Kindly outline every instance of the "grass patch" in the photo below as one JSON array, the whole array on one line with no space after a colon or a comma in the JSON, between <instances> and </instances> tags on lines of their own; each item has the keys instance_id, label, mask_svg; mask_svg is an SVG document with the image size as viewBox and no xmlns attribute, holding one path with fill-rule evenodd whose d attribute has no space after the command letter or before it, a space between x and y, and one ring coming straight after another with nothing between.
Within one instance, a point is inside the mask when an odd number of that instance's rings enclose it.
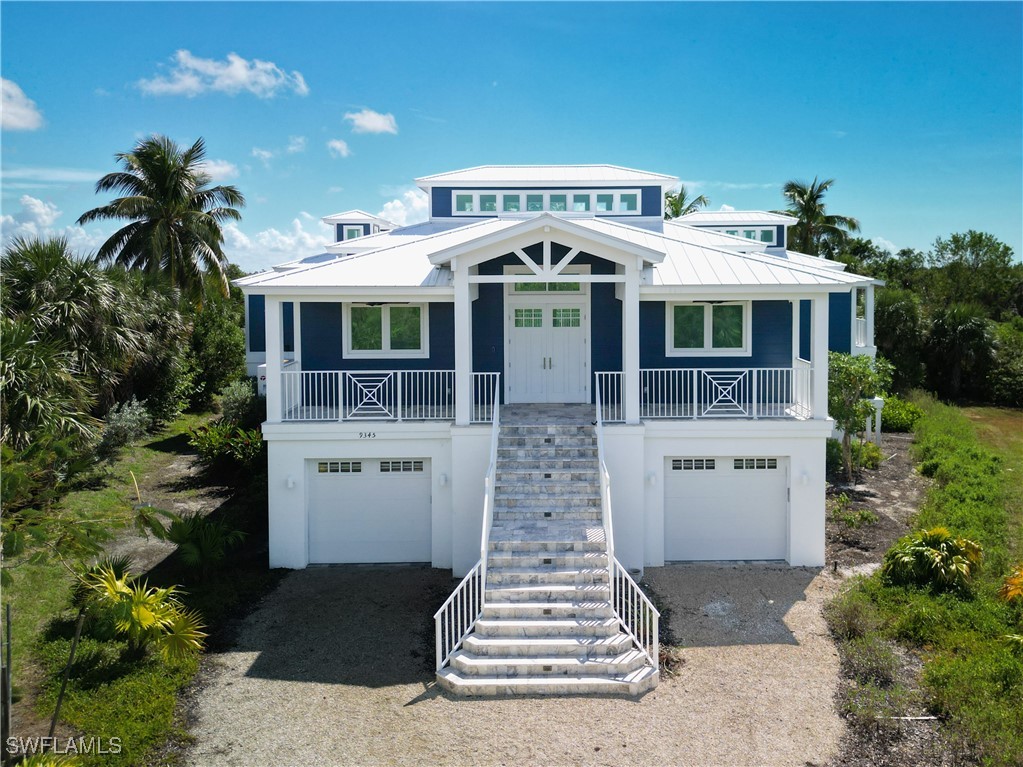
<instances>
[{"instance_id":1,"label":"grass patch","mask_svg":"<svg viewBox=\"0 0 1023 767\"><path fill-rule=\"evenodd\" d=\"M897 642L917 653L924 661L920 682L926 706L945 720L952 741L968 743L973 759L984 765L1018 765L1023 748L1023 660L1005 636L1023 633L1023 606L998 599L998 589L1020 555L1023 532L1023 433L1020 412L977 407L964 411L925 399L916 402L925 413L916 426L914 451L922 473L934 479L915 522L916 528L947 527L954 535L976 540L984 549L983 567L964 592L942 592L926 587L884 585L879 575L859 582L828 606L826 615L833 634L839 639L847 677L851 680L840 703L846 716L863 723L898 714L909 698L898 682L889 682L890 661L885 642Z\"/></svg>"}]
</instances>

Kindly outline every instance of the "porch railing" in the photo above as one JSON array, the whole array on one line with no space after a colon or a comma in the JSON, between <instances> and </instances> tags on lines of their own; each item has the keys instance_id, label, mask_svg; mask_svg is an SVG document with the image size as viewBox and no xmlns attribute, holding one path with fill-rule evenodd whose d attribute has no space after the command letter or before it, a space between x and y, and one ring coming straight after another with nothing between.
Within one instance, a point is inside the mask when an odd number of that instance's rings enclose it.
<instances>
[{"instance_id":1,"label":"porch railing","mask_svg":"<svg viewBox=\"0 0 1023 767\"><path fill-rule=\"evenodd\" d=\"M286 421L421 420L453 420L455 416L455 370L308 371L286 370L281 373L281 419ZM472 401L471 418L473 423L489 423L493 416L494 406L499 397L499 373L474 373L472 383Z\"/></svg>"},{"instance_id":2,"label":"porch railing","mask_svg":"<svg viewBox=\"0 0 1023 767\"><path fill-rule=\"evenodd\" d=\"M601 420L607 422L620 422L624 421L623 373L619 372L595 372L594 390L597 394L598 414Z\"/></svg>"},{"instance_id":3,"label":"porch railing","mask_svg":"<svg viewBox=\"0 0 1023 767\"><path fill-rule=\"evenodd\" d=\"M857 347L865 347L867 344L867 323L866 318L856 317L854 323L854 345Z\"/></svg>"},{"instance_id":4,"label":"porch railing","mask_svg":"<svg viewBox=\"0 0 1023 767\"><path fill-rule=\"evenodd\" d=\"M602 380L598 376L596 388L596 429L602 514L609 570L609 582L611 606L620 625L655 668L659 668L659 623L660 613L624 567L616 558L615 551L611 496L611 483L604 456L603 429L603 414L604 410Z\"/></svg>"},{"instance_id":5,"label":"porch railing","mask_svg":"<svg viewBox=\"0 0 1023 767\"><path fill-rule=\"evenodd\" d=\"M492 427L489 465L484 482L484 500L481 539L481 557L441 607L434 615L435 631L436 670L440 671L446 665L479 620L486 602L485 597L489 548L489 536L492 523L496 482L496 466L500 424L499 404L495 399L492 409Z\"/></svg>"},{"instance_id":6,"label":"porch railing","mask_svg":"<svg viewBox=\"0 0 1023 767\"><path fill-rule=\"evenodd\" d=\"M790 368L646 369L640 370L640 417L646 419L669 418L808 418L812 416L810 405L811 371L808 363Z\"/></svg>"}]
</instances>

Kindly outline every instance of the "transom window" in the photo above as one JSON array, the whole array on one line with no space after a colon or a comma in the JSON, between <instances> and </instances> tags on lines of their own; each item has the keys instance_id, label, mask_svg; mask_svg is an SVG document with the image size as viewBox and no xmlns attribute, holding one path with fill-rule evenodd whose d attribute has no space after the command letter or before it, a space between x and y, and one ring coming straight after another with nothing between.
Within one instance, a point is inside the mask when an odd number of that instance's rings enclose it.
<instances>
[{"instance_id":1,"label":"transom window","mask_svg":"<svg viewBox=\"0 0 1023 767\"><path fill-rule=\"evenodd\" d=\"M322 461L317 463L317 473L361 473L362 469L362 465L360 461Z\"/></svg>"},{"instance_id":2,"label":"transom window","mask_svg":"<svg viewBox=\"0 0 1023 767\"><path fill-rule=\"evenodd\" d=\"M715 459L711 458L689 458L685 459L672 459L672 471L694 471L715 470Z\"/></svg>"},{"instance_id":3,"label":"transom window","mask_svg":"<svg viewBox=\"0 0 1023 767\"><path fill-rule=\"evenodd\" d=\"M347 304L345 314L345 354L349 357L428 357L427 309L425 304L387 304L381 305Z\"/></svg>"},{"instance_id":4,"label":"transom window","mask_svg":"<svg viewBox=\"0 0 1023 767\"><path fill-rule=\"evenodd\" d=\"M723 230L725 234L758 241L767 244L775 244L775 227L753 227L751 228L728 228Z\"/></svg>"},{"instance_id":5,"label":"transom window","mask_svg":"<svg viewBox=\"0 0 1023 767\"><path fill-rule=\"evenodd\" d=\"M666 332L666 355L671 356L702 355L733 356L748 356L750 352L749 302L707 303L667 303Z\"/></svg>"},{"instance_id":6,"label":"transom window","mask_svg":"<svg viewBox=\"0 0 1023 767\"><path fill-rule=\"evenodd\" d=\"M736 470L772 470L778 468L777 459L773 458L734 458L732 467Z\"/></svg>"},{"instance_id":7,"label":"transom window","mask_svg":"<svg viewBox=\"0 0 1023 767\"><path fill-rule=\"evenodd\" d=\"M514 292L519 293L554 292L580 292L581 288L581 283L577 282L521 282L519 283L514 283Z\"/></svg>"},{"instance_id":8,"label":"transom window","mask_svg":"<svg viewBox=\"0 0 1023 767\"><path fill-rule=\"evenodd\" d=\"M507 213L535 212L598 213L617 215L639 215L641 211L641 194L639 189L610 192L600 192L580 190L552 191L458 191L452 192L452 214L456 216Z\"/></svg>"},{"instance_id":9,"label":"transom window","mask_svg":"<svg viewBox=\"0 0 1023 767\"><path fill-rule=\"evenodd\" d=\"M421 460L385 460L380 462L380 473L401 473L424 472L424 462Z\"/></svg>"}]
</instances>

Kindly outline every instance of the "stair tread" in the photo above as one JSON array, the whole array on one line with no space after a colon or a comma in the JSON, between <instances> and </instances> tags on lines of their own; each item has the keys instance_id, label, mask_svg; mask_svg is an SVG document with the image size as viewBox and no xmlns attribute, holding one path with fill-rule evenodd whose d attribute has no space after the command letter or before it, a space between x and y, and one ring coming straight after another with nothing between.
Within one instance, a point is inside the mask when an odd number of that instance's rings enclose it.
<instances>
[{"instance_id":1,"label":"stair tread","mask_svg":"<svg viewBox=\"0 0 1023 767\"><path fill-rule=\"evenodd\" d=\"M457 671L447 667L436 673L450 680L473 686L495 685L506 687L516 687L525 689L547 687L553 684L583 687L587 686L598 687L618 682L623 686L646 680L659 672L652 665L646 665L624 674L563 676L555 678L541 676L525 677L462 677Z\"/></svg>"},{"instance_id":2,"label":"stair tread","mask_svg":"<svg viewBox=\"0 0 1023 767\"><path fill-rule=\"evenodd\" d=\"M458 658L464 663L472 665L492 665L503 664L517 666L533 666L581 664L596 664L609 666L631 662L639 658L645 658L644 653L633 647L616 655L594 656L489 656L479 655L460 649L453 654L452 658Z\"/></svg>"}]
</instances>

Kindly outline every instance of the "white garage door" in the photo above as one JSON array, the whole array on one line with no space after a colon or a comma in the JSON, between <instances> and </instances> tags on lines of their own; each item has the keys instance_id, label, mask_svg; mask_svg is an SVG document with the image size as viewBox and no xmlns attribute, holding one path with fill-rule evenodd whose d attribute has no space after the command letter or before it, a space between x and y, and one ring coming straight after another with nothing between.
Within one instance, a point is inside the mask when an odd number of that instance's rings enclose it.
<instances>
[{"instance_id":1,"label":"white garage door","mask_svg":"<svg viewBox=\"0 0 1023 767\"><path fill-rule=\"evenodd\" d=\"M309 528L309 562L314 563L431 562L431 477L429 461L425 459L315 460L310 467L308 518Z\"/></svg>"},{"instance_id":2,"label":"white garage door","mask_svg":"<svg viewBox=\"0 0 1023 767\"><path fill-rule=\"evenodd\" d=\"M665 474L665 560L672 561L728 560L782 560L787 558L788 519L788 461L784 458L747 457L693 457L667 459Z\"/></svg>"}]
</instances>

